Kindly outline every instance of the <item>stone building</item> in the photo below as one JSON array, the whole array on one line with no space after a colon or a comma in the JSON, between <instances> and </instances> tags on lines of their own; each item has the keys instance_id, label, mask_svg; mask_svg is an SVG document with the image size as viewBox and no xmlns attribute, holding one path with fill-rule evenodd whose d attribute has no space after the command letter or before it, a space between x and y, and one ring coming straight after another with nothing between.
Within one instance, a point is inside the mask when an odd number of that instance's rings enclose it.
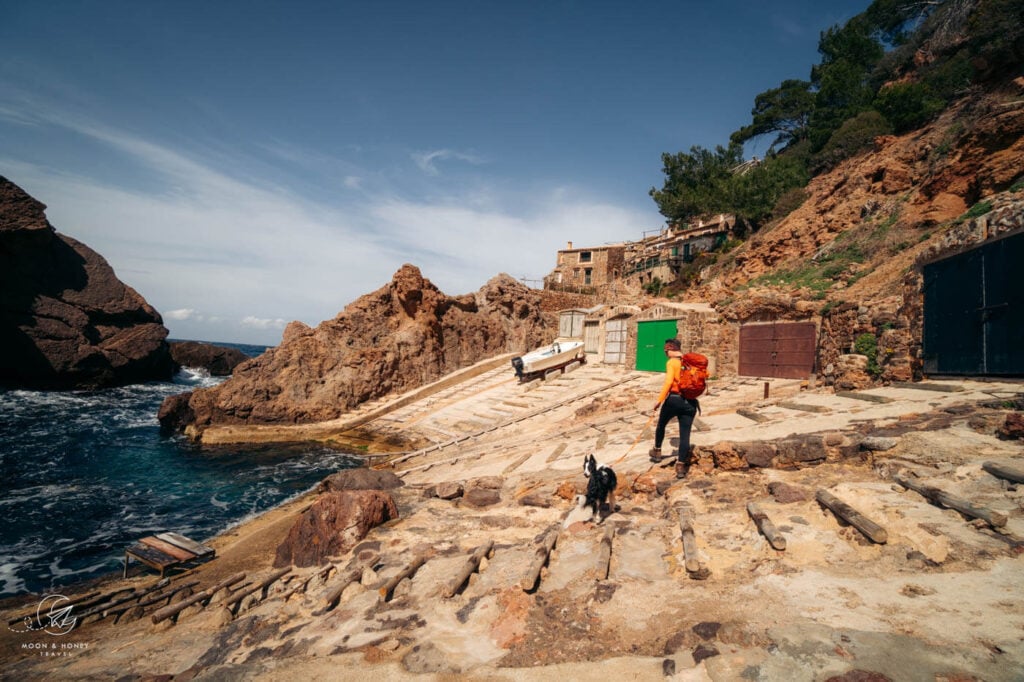
<instances>
[{"instance_id":1,"label":"stone building","mask_svg":"<svg viewBox=\"0 0 1024 682\"><path fill-rule=\"evenodd\" d=\"M593 291L610 285L622 275L625 247L622 243L593 247L573 248L573 242L568 242L567 248L558 252L556 268L544 278L544 289L571 291Z\"/></svg>"},{"instance_id":2,"label":"stone building","mask_svg":"<svg viewBox=\"0 0 1024 682\"><path fill-rule=\"evenodd\" d=\"M657 235L626 245L623 277L626 281L641 286L652 284L657 280L664 284L675 282L684 266L692 262L699 253L710 251L726 241L735 224L735 215L720 214L709 218L698 220L694 223L668 226Z\"/></svg>"}]
</instances>

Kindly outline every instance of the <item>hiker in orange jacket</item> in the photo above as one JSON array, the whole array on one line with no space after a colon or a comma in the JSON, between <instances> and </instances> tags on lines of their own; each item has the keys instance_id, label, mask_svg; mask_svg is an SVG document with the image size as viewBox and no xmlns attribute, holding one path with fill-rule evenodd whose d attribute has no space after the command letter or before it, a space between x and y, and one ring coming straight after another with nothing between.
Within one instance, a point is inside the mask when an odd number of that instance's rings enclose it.
<instances>
[{"instance_id":1,"label":"hiker in orange jacket","mask_svg":"<svg viewBox=\"0 0 1024 682\"><path fill-rule=\"evenodd\" d=\"M675 417L678 421L680 430L679 445L675 468L677 478L685 478L689 457L690 433L694 419L697 414L698 402L684 397L680 394L679 381L682 364L681 343L675 338L665 340L664 351L667 357L665 380L657 401L654 406L654 410L660 410L655 436L654 446L649 453L651 462L659 463L664 459L661 451L667 424Z\"/></svg>"}]
</instances>

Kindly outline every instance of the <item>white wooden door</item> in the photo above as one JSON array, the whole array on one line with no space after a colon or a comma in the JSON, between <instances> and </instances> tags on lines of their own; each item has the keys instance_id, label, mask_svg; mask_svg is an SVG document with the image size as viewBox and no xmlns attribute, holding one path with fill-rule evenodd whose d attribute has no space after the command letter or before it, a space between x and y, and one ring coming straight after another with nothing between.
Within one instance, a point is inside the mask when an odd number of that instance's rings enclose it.
<instances>
[{"instance_id":1,"label":"white wooden door","mask_svg":"<svg viewBox=\"0 0 1024 682\"><path fill-rule=\"evenodd\" d=\"M626 354L627 320L625 318L608 320L606 324L606 336L604 362L610 364L624 364Z\"/></svg>"},{"instance_id":2,"label":"white wooden door","mask_svg":"<svg viewBox=\"0 0 1024 682\"><path fill-rule=\"evenodd\" d=\"M597 353L599 349L599 323L596 321L584 322L584 351L587 353Z\"/></svg>"}]
</instances>

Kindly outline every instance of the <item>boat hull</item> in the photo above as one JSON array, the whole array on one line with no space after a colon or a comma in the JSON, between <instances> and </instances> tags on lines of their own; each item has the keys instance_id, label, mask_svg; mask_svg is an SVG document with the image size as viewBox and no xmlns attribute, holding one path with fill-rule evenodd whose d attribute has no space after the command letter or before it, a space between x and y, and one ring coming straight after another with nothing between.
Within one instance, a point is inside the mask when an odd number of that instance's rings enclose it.
<instances>
[{"instance_id":1,"label":"boat hull","mask_svg":"<svg viewBox=\"0 0 1024 682\"><path fill-rule=\"evenodd\" d=\"M582 341L567 341L565 342L557 342L532 351L512 360L513 367L520 378L564 367L575 361L585 361L585 355Z\"/></svg>"}]
</instances>

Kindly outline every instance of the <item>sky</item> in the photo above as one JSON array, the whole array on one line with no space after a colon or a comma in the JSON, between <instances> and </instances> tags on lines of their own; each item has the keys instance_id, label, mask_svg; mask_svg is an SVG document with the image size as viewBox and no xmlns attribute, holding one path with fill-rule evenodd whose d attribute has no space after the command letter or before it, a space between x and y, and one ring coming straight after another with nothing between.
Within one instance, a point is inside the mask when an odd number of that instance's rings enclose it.
<instances>
[{"instance_id":1,"label":"sky","mask_svg":"<svg viewBox=\"0 0 1024 682\"><path fill-rule=\"evenodd\" d=\"M749 123L755 95L790 78L809 78L820 32L865 10L870 0L568 1L394 1L0 0L0 173L47 206L47 218L56 229L89 245L161 313L172 338L275 345L292 319L316 326L362 295L384 286L404 263L411 263L447 295L470 294L501 272L534 286L554 268L558 249L638 240L665 224L648 192L664 183L661 154L727 144L730 133ZM764 154L768 140L747 146L747 155Z\"/></svg>"}]
</instances>

